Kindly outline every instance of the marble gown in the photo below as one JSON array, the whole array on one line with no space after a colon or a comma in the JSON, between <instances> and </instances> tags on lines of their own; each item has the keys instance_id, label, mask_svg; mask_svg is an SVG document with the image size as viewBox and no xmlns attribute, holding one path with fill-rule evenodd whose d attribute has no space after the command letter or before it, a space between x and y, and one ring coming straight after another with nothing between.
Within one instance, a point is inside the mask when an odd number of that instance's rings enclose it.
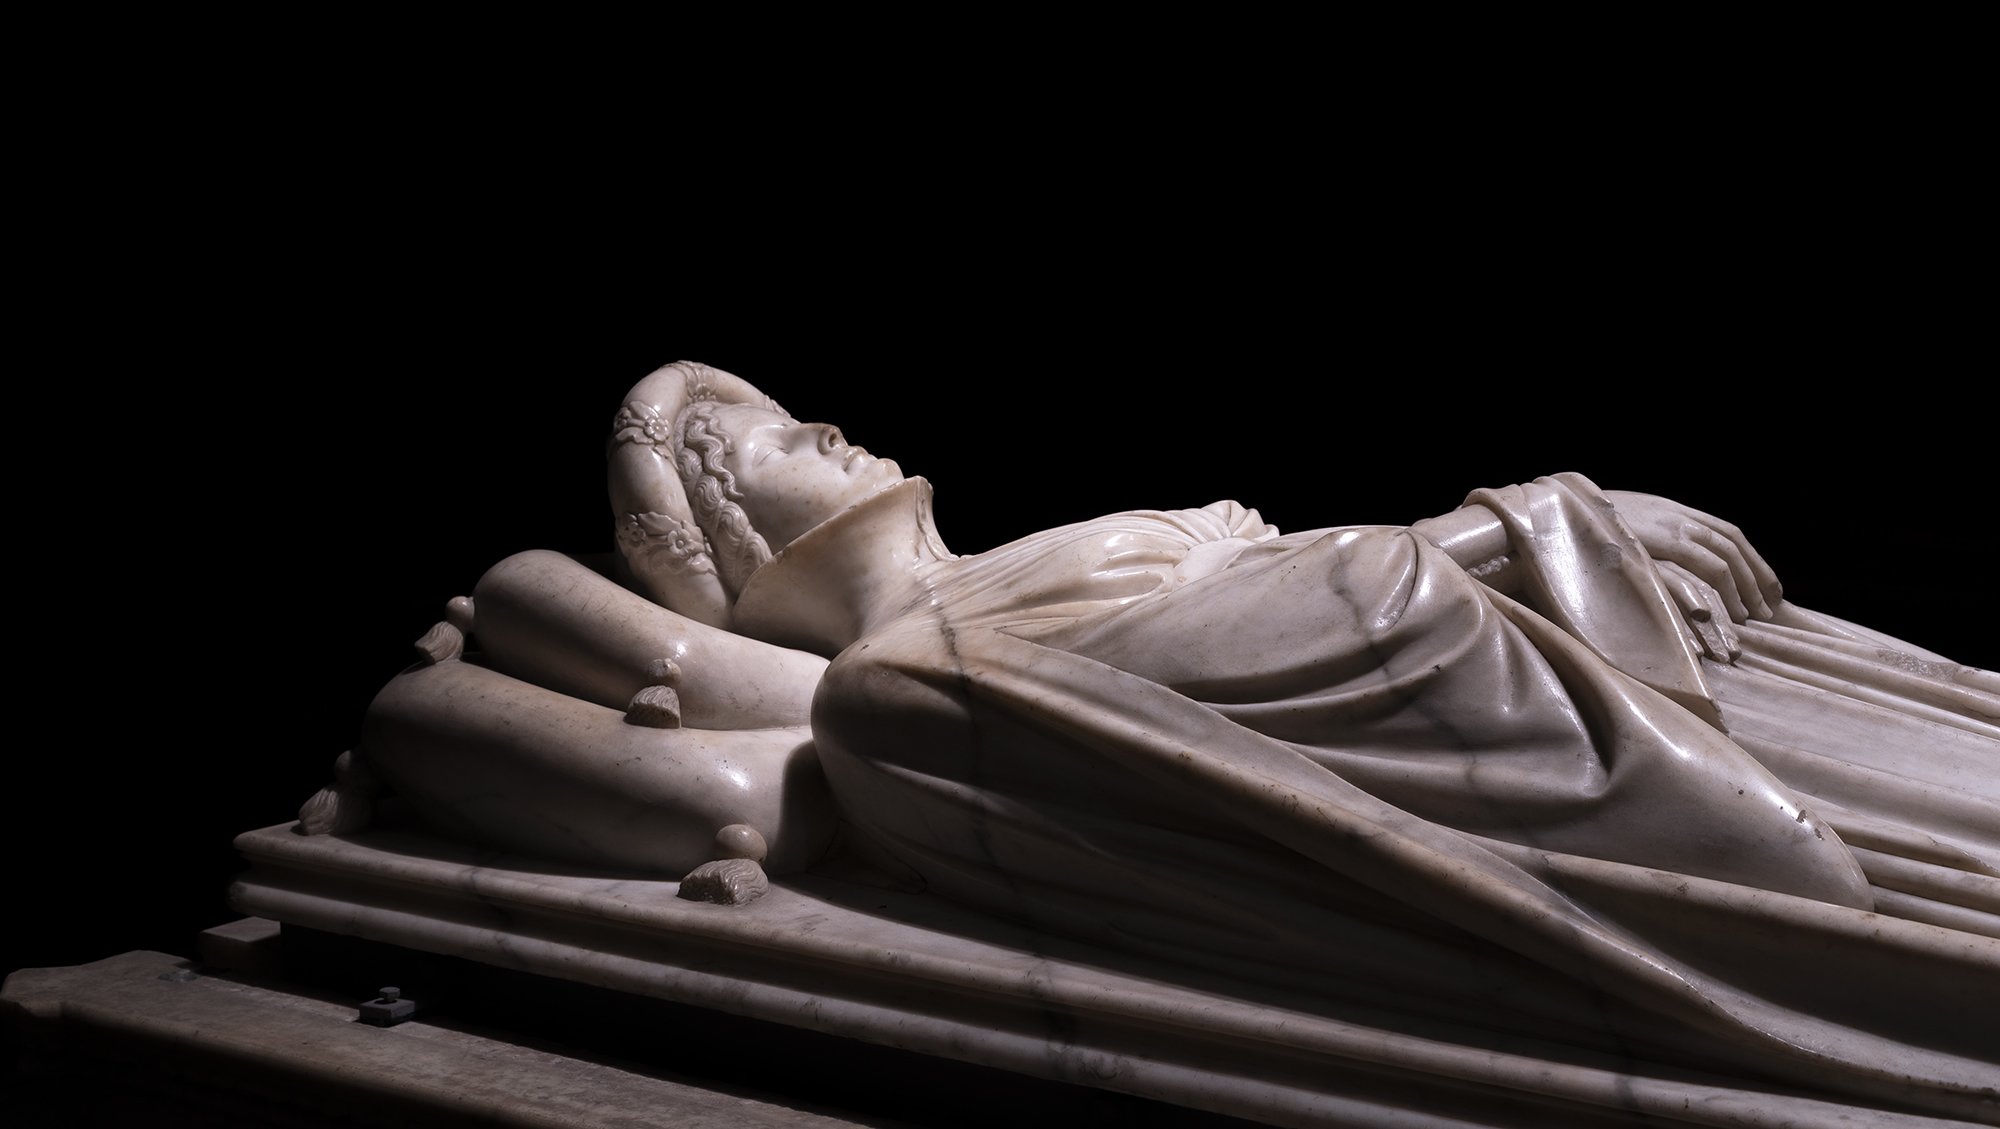
<instances>
[{"instance_id":1,"label":"marble gown","mask_svg":"<svg viewBox=\"0 0 2000 1129\"><path fill-rule=\"evenodd\" d=\"M1651 579L1651 562L1588 481L1567 477L1473 496L1508 523L1525 573L1518 601L1491 589L1410 530L1368 527L1281 536L1240 505L1116 514L925 568L922 598L842 652L823 677L812 711L817 752L845 820L943 896L1125 951L1310 992L1392 1028L1447 1024L1458 1038L1576 1060L1615 1046L1656 1061L1757 1072L1956 1116L1990 1116L2000 1081L1990 1017L2000 1013L2000 678L1796 608L1742 627L1743 652L1731 662L1702 657ZM783 620L791 548L754 576L737 605L743 623ZM924 506L929 488L917 479L859 507ZM847 514L801 539L841 537Z\"/></svg>"}]
</instances>

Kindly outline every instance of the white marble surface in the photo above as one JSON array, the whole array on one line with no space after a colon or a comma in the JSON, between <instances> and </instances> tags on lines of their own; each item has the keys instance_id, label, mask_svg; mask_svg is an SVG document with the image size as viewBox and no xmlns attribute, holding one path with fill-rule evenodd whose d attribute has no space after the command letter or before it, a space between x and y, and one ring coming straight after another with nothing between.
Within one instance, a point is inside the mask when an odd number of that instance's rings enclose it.
<instances>
[{"instance_id":1,"label":"white marble surface","mask_svg":"<svg viewBox=\"0 0 2000 1129\"><path fill-rule=\"evenodd\" d=\"M358 1024L354 1004L261 981L208 974L209 969L168 954L138 951L79 966L25 970L8 976L0 1003L11 1033L40 1051L63 1050L113 1076L114 1101L71 1093L60 1103L68 1112L23 1109L17 1088L4 1107L23 1124L231 1124L232 1114L249 1124L364 1125L487 1125L521 1129L636 1128L671 1125L681 1129L826 1129L883 1123L797 1108L797 1103L690 1084L624 1063L597 1061L521 1043L515 1035L417 1019L386 1029ZM135 1108L134 1090L154 1071L169 1072L175 1080L151 1108ZM213 1087L217 1112L190 1113L205 1093L189 1082ZM135 1080L131 1060L150 1068Z\"/></svg>"},{"instance_id":2,"label":"white marble surface","mask_svg":"<svg viewBox=\"0 0 2000 1129\"><path fill-rule=\"evenodd\" d=\"M1135 959L1107 968L1104 953L961 912L924 895L831 877L797 879L748 907L709 906L677 899L674 882L568 873L387 830L343 838L301 836L281 825L246 834L237 843L254 867L231 891L237 909L299 924L1066 1081L1108 1088L1283 1125L1452 1126L1502 1124L1519 1117L1597 1118L1631 1124L1921 1126L1953 1122L1815 1099L1751 1077L1708 1074L1496 1032L1488 1015L1418 1021L1303 993L1288 1004L1228 978Z\"/></svg>"},{"instance_id":3,"label":"white marble surface","mask_svg":"<svg viewBox=\"0 0 2000 1129\"><path fill-rule=\"evenodd\" d=\"M1463 507L1404 527L1343 527L1284 534L1241 505L1128 511L1045 530L984 553L954 555L937 532L930 484L786 413L745 380L681 363L636 385L612 426L611 488L620 558L599 563L535 552L502 561L450 615L429 658L377 698L352 762L315 804L312 827L356 828L385 781L445 834L548 860L549 871L659 876L634 899L619 882L586 913L659 901L672 880L717 856L717 830L747 824L767 839L774 887L729 929L774 923L751 947L782 966L816 950L776 907L858 860L921 888L928 908L1021 955L1080 945L1096 964L1153 970L1128 994L1168 999L1198 981L1230 1000L1338 1001L1317 1016L1372 1010L1371 1033L1446 1030L1455 1054L1481 1042L1458 1028L1468 1006L1543 1063L1613 1046L1643 1050L1598 1068L1645 1086L1681 1068L1772 1076L1828 1102L1990 1117L2000 1074L1984 1017L2000 1005L2000 677L1785 602L1777 577L1736 526L1662 498L1604 490L1573 474L1471 493ZM277 910L392 933L353 867L395 874L456 907L429 845L400 839L415 853L406 874L384 858L324 854L340 894L315 902L280 880ZM425 908L411 943L490 958L523 938ZM1254 1104L1245 1050L1267 1036L1221 1024L1242 1065L1191 1088ZM961 1023L927 1050L980 1040L943 1005L916 1004L894 1024ZM710 919L647 912L641 930L692 945ZM962 990L1035 997L1034 972L1007 967ZM1118 1038L1193 1022L1162 1002ZM1401 1042L1371 1069L1419 1069L1429 1051ZM844 950L878 945L864 912L843 922ZM265 835L259 870L309 861ZM895 946L922 952L928 930L889 920ZM671 972L664 994L730 995ZM594 938L555 965L589 966ZM1341 1088L1303 1082L1319 1102Z\"/></svg>"}]
</instances>

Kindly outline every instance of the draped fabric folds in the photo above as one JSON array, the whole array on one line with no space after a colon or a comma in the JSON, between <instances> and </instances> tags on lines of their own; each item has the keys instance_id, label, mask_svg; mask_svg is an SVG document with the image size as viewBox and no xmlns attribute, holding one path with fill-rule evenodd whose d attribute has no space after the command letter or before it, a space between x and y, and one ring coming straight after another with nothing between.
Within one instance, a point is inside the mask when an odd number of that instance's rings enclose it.
<instances>
[{"instance_id":1,"label":"draped fabric folds","mask_svg":"<svg viewBox=\"0 0 2000 1129\"><path fill-rule=\"evenodd\" d=\"M1395 1025L1445 1024L1561 1057L1612 1044L1648 1061L1745 1072L1951 1116L1989 1116L2000 1079L1989 1022L2000 1006L2000 678L1786 604L1773 622L1743 625L1735 663L1703 659L1660 588L1651 562L1588 481L1568 477L1474 495L1507 524L1527 576L1515 600L1488 588L1412 531L1374 526L1280 536L1242 506L1111 515L934 567L925 599L846 650L827 672L814 708L815 740L845 817L942 894L1099 943L1321 994Z\"/></svg>"}]
</instances>

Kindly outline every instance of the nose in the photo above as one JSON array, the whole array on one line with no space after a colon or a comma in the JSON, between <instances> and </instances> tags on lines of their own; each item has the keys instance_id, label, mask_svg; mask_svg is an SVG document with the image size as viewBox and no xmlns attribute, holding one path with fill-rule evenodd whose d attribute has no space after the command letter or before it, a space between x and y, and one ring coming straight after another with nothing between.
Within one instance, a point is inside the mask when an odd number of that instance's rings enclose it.
<instances>
[{"instance_id":1,"label":"nose","mask_svg":"<svg viewBox=\"0 0 2000 1129\"><path fill-rule=\"evenodd\" d=\"M810 424L805 426L823 454L846 445L843 437L837 427L826 424Z\"/></svg>"}]
</instances>

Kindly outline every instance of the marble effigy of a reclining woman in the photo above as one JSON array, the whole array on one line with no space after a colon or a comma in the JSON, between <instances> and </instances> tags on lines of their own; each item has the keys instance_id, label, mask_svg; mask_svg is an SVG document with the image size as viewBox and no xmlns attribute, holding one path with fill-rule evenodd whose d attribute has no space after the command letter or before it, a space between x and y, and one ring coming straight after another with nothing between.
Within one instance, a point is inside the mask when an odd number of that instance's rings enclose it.
<instances>
[{"instance_id":1,"label":"marble effigy of a reclining woman","mask_svg":"<svg viewBox=\"0 0 2000 1129\"><path fill-rule=\"evenodd\" d=\"M1597 1027L1670 1060L1706 1061L1716 1038L1778 1076L1810 1077L1834 1064L1857 1093L1933 1092L1976 1105L2000 1082L1982 1015L2000 1014L2000 678L1784 602L1770 569L1734 526L1654 496L1603 491L1573 474L1472 494L1462 509L1409 526L1278 532L1239 504L1114 514L956 557L936 534L929 483L789 415L739 377L686 362L656 371L629 392L609 449L622 564L605 574L556 553L525 553L495 566L453 618L477 639L479 662L451 658L407 671L377 697L355 755L441 831L529 855L677 875L716 857L718 830L754 828L766 870L808 870L835 842L900 866L938 896L1067 936L1418 1015L1487 1007L1533 1038L1602 1042ZM357 793L323 794L316 825L355 823Z\"/></svg>"}]
</instances>

